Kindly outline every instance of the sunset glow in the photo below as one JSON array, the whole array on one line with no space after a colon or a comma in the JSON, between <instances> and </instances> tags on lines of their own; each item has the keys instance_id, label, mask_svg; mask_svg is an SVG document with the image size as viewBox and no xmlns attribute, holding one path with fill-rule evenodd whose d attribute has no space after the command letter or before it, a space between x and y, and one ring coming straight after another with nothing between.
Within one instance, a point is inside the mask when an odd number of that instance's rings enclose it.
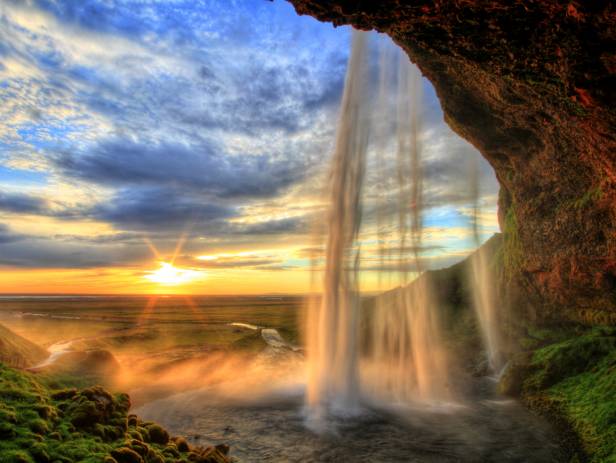
<instances>
[{"instance_id":1,"label":"sunset glow","mask_svg":"<svg viewBox=\"0 0 616 463\"><path fill-rule=\"evenodd\" d=\"M176 268L172 264L164 262L160 262L160 268L153 271L148 271L144 278L155 283L162 285L174 286L188 283L205 277L206 273L187 269Z\"/></svg>"},{"instance_id":2,"label":"sunset glow","mask_svg":"<svg viewBox=\"0 0 616 463\"><path fill-rule=\"evenodd\" d=\"M207 7L186 5L171 12L162 6L142 17L138 11L112 9L93 20L77 19L60 5L10 2L1 7L9 49L0 66L0 115L0 293L142 294L157 293L216 294L306 293L320 283L311 272L316 230L325 207L326 167L331 157L347 59L350 30L346 27L337 28L297 15L287 2L241 2L230 8L228 2L208 2ZM449 159L479 159L479 153L444 125L442 111L432 87L425 80L424 125L426 171L436 173L425 178L426 211L422 258L431 269L459 261L474 247L468 228L467 164ZM498 228L495 217L497 185L490 167L482 159L481 236L484 241ZM377 290L379 278L377 238L368 215L361 245L366 291ZM374 197L376 183L368 178L366 195ZM260 28L249 28L244 17L253 17ZM385 244L394 250L396 238L392 234Z\"/></svg>"}]
</instances>

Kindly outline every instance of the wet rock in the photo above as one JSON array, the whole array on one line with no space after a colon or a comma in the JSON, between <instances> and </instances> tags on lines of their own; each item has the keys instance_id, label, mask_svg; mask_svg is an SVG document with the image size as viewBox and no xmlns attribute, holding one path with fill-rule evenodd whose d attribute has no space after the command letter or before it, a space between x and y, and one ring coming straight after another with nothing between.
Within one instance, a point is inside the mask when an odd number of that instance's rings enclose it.
<instances>
[{"instance_id":1,"label":"wet rock","mask_svg":"<svg viewBox=\"0 0 616 463\"><path fill-rule=\"evenodd\" d=\"M215 449L225 456L229 454L230 449L229 445L225 444L219 444L215 446Z\"/></svg>"},{"instance_id":2,"label":"wet rock","mask_svg":"<svg viewBox=\"0 0 616 463\"><path fill-rule=\"evenodd\" d=\"M192 462L199 463L230 463L231 461L223 451L229 452L228 446L212 446L204 449L199 447L193 448L188 456L188 460Z\"/></svg>"},{"instance_id":3,"label":"wet rock","mask_svg":"<svg viewBox=\"0 0 616 463\"><path fill-rule=\"evenodd\" d=\"M532 353L520 353L515 355L514 355L507 365L498 383L498 392L501 394L514 397L518 397L522 392L524 382L532 370L531 363Z\"/></svg>"}]
</instances>

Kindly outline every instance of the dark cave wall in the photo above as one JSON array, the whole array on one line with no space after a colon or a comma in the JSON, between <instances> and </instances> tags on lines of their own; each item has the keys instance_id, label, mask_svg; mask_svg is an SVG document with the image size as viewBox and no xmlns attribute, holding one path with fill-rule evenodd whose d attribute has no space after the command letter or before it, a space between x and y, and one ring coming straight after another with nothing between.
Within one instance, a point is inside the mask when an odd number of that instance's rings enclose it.
<instances>
[{"instance_id":1,"label":"dark cave wall","mask_svg":"<svg viewBox=\"0 0 616 463\"><path fill-rule=\"evenodd\" d=\"M435 87L445 114L445 120L456 132L476 146L493 167L500 184L499 218L504 234L504 276L515 306L531 321L573 321L591 324L616 324L616 46L616 8L614 2L600 1L577 2L537 1L413 1L289 0L300 14L307 14L336 25L350 24L362 30L374 29L389 34L408 54Z\"/></svg>"}]
</instances>

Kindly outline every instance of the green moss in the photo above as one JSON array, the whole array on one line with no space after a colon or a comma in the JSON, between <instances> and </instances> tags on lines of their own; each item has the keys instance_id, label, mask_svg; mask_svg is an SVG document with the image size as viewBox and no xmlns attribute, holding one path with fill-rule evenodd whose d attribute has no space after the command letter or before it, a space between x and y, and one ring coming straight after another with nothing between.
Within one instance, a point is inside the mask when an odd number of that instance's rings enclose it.
<instances>
[{"instance_id":1,"label":"green moss","mask_svg":"<svg viewBox=\"0 0 616 463\"><path fill-rule=\"evenodd\" d=\"M169 440L169 435L166 430L165 430L160 426L156 424L153 424L147 427L149 433L150 441L157 444L166 445Z\"/></svg>"},{"instance_id":2,"label":"green moss","mask_svg":"<svg viewBox=\"0 0 616 463\"><path fill-rule=\"evenodd\" d=\"M39 376L10 368L0 362L0 395L2 399L0 406L0 463L33 463L50 462L73 463L108 463L126 461L136 455L145 463L185 463L198 460L199 456L196 448L181 454L168 446L169 436L165 430L154 423L143 423L132 415L129 426L128 413L130 402L127 394L111 394L98 385L81 390L73 389L54 390L39 381ZM119 461L115 456L125 459Z\"/></svg>"},{"instance_id":3,"label":"green moss","mask_svg":"<svg viewBox=\"0 0 616 463\"><path fill-rule=\"evenodd\" d=\"M517 220L513 207L510 207L505 217L504 232L504 241L502 251L502 260L506 277L511 280L521 267L523 255L521 242L519 236L519 232Z\"/></svg>"},{"instance_id":4,"label":"green moss","mask_svg":"<svg viewBox=\"0 0 616 463\"><path fill-rule=\"evenodd\" d=\"M572 337L550 344L535 351L532 357L530 368L531 373L524 383L525 394L548 403L550 408L556 410L579 437L584 450L590 457L590 462L616 462L616 329L612 327L597 327L590 330L575 333Z\"/></svg>"},{"instance_id":5,"label":"green moss","mask_svg":"<svg viewBox=\"0 0 616 463\"><path fill-rule=\"evenodd\" d=\"M0 454L3 462L8 463L34 463L34 461L28 452L21 450L10 450Z\"/></svg>"},{"instance_id":6,"label":"green moss","mask_svg":"<svg viewBox=\"0 0 616 463\"><path fill-rule=\"evenodd\" d=\"M573 203L573 206L577 209L582 209L586 207L594 202L600 200L603 194L600 187L595 187L589 189L582 197Z\"/></svg>"}]
</instances>

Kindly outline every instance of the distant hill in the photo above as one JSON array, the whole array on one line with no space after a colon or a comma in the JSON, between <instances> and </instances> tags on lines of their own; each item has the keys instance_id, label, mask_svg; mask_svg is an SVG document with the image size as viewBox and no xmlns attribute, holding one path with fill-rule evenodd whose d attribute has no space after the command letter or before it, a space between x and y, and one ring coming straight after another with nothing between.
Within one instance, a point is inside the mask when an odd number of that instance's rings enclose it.
<instances>
[{"instance_id":1,"label":"distant hill","mask_svg":"<svg viewBox=\"0 0 616 463\"><path fill-rule=\"evenodd\" d=\"M427 279L430 283L438 310L443 330L444 340L449 350L456 353L457 363L455 367L465 372L480 373L487 374L484 348L482 344L481 337L473 305L470 277L472 273L471 260L476 251L461 261L449 267L427 271L418 279L413 281L403 288L394 288L380 295L365 301L364 305L366 312L371 313L379 297L391 297L401 291L406 291L414 286L421 279ZM502 234L496 233L481 246L490 255L490 265L494 268L495 276L495 285L500 280L498 275L500 264L498 260L503 241ZM366 330L370 323L369 318L363 320L362 329Z\"/></svg>"},{"instance_id":2,"label":"distant hill","mask_svg":"<svg viewBox=\"0 0 616 463\"><path fill-rule=\"evenodd\" d=\"M0 325L0 361L12 367L19 368L28 368L44 360L49 354L45 349L22 337L14 333L3 325Z\"/></svg>"}]
</instances>

